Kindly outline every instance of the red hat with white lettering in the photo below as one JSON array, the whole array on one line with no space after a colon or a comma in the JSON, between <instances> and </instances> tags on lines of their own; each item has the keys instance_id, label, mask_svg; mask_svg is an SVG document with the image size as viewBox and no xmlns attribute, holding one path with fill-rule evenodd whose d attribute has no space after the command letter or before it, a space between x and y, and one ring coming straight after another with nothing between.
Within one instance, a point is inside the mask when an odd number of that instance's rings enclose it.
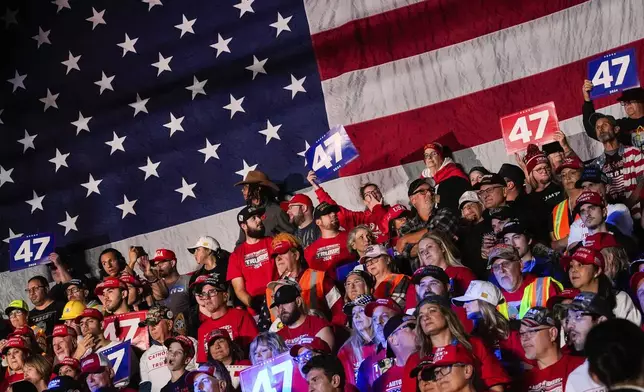
<instances>
[{"instance_id":1,"label":"red hat with white lettering","mask_svg":"<svg viewBox=\"0 0 644 392\"><path fill-rule=\"evenodd\" d=\"M158 262L165 261L176 260L176 256L174 252L170 250L166 249L157 249L155 252L155 257L151 260L150 260L153 264Z\"/></svg>"},{"instance_id":2,"label":"red hat with white lettering","mask_svg":"<svg viewBox=\"0 0 644 392\"><path fill-rule=\"evenodd\" d=\"M291 347L290 352L291 357L298 357L300 349L304 348L321 353L325 353L330 354L331 350L329 346L325 341L318 337L303 337L297 344Z\"/></svg>"},{"instance_id":3,"label":"red hat with white lettering","mask_svg":"<svg viewBox=\"0 0 644 392\"><path fill-rule=\"evenodd\" d=\"M604 232L599 232L594 234L590 235L585 239L583 243L585 247L600 251L605 248L614 247L621 247L612 233Z\"/></svg>"},{"instance_id":4,"label":"red hat with white lettering","mask_svg":"<svg viewBox=\"0 0 644 392\"><path fill-rule=\"evenodd\" d=\"M57 375L58 375L59 372L62 366L68 366L77 371L80 371L81 367L80 365L80 361L78 359L70 357L66 357L55 365L53 368L53 373Z\"/></svg>"},{"instance_id":5,"label":"red hat with white lettering","mask_svg":"<svg viewBox=\"0 0 644 392\"><path fill-rule=\"evenodd\" d=\"M583 162L577 157L565 157L560 166L558 166L556 170L556 174L560 174L563 169L570 168L568 169L581 170L583 169Z\"/></svg>"},{"instance_id":6,"label":"red hat with white lettering","mask_svg":"<svg viewBox=\"0 0 644 392\"><path fill-rule=\"evenodd\" d=\"M97 353L93 353L84 357L81 361L81 375L100 373L112 367L108 359L102 354Z\"/></svg>"},{"instance_id":7,"label":"red hat with white lettering","mask_svg":"<svg viewBox=\"0 0 644 392\"><path fill-rule=\"evenodd\" d=\"M17 336L25 336L30 335L28 336L33 337L35 335L33 330L29 327L28 326L24 326L14 330L13 332L8 335L8 337Z\"/></svg>"},{"instance_id":8,"label":"red hat with white lettering","mask_svg":"<svg viewBox=\"0 0 644 392\"><path fill-rule=\"evenodd\" d=\"M368 318L373 316L373 311L378 307L382 306L390 309L398 313L403 313L402 309L395 301L390 298L382 298L369 303L365 307L365 314Z\"/></svg>"},{"instance_id":9,"label":"red hat with white lettering","mask_svg":"<svg viewBox=\"0 0 644 392\"><path fill-rule=\"evenodd\" d=\"M576 214L580 213L581 207L586 204L589 204L601 207L605 207L605 202L603 198L599 193L590 191L583 191L577 199L575 209Z\"/></svg>"},{"instance_id":10,"label":"red hat with white lettering","mask_svg":"<svg viewBox=\"0 0 644 392\"><path fill-rule=\"evenodd\" d=\"M98 309L92 308L85 308L79 316L75 319L76 323L80 323L83 318L88 318L86 317L97 319L95 320L102 321L103 319L103 315Z\"/></svg>"},{"instance_id":11,"label":"red hat with white lettering","mask_svg":"<svg viewBox=\"0 0 644 392\"><path fill-rule=\"evenodd\" d=\"M94 291L95 295L99 296L103 295L105 289L113 288L117 288L125 290L127 288L126 284L116 277L107 277L97 285Z\"/></svg>"},{"instance_id":12,"label":"red hat with white lettering","mask_svg":"<svg viewBox=\"0 0 644 392\"><path fill-rule=\"evenodd\" d=\"M527 151L525 157L523 158L528 173L532 173L535 167L540 164L547 164L549 161L545 154L539 149L537 145L533 144L528 144Z\"/></svg>"},{"instance_id":13,"label":"red hat with white lettering","mask_svg":"<svg viewBox=\"0 0 644 392\"><path fill-rule=\"evenodd\" d=\"M122 274L119 278L120 281L127 284L130 284L135 287L142 287L143 285L141 281L135 276L130 274Z\"/></svg>"},{"instance_id":14,"label":"red hat with white lettering","mask_svg":"<svg viewBox=\"0 0 644 392\"><path fill-rule=\"evenodd\" d=\"M66 325L60 324L59 325L55 325L53 331L51 335L46 338L48 339L52 339L55 337L65 337L69 336L76 337L77 335L77 331L72 328Z\"/></svg>"},{"instance_id":15,"label":"red hat with white lettering","mask_svg":"<svg viewBox=\"0 0 644 392\"><path fill-rule=\"evenodd\" d=\"M460 344L454 345L450 344L446 346L435 348L433 354L422 361L411 371L410 376L414 378L418 375L418 373L426 369L433 369L437 367L449 366L456 364L467 364L471 365L474 364L474 359L471 353Z\"/></svg>"},{"instance_id":16,"label":"red hat with white lettering","mask_svg":"<svg viewBox=\"0 0 644 392\"><path fill-rule=\"evenodd\" d=\"M579 247L575 252L572 257L573 260L585 265L595 265L603 269L605 268L605 260L603 256L599 251L589 248L583 247Z\"/></svg>"},{"instance_id":17,"label":"red hat with white lettering","mask_svg":"<svg viewBox=\"0 0 644 392\"><path fill-rule=\"evenodd\" d=\"M2 350L2 354L5 355L10 348L15 348L20 349L26 352L31 352L30 348L27 345L25 341L22 337L18 336L13 336L8 339L7 338L7 342Z\"/></svg>"},{"instance_id":18,"label":"red hat with white lettering","mask_svg":"<svg viewBox=\"0 0 644 392\"><path fill-rule=\"evenodd\" d=\"M191 339L183 335L180 335L164 340L164 344L168 349L172 343L179 343L185 352L187 357L190 358L194 357L195 351L194 344Z\"/></svg>"},{"instance_id":19,"label":"red hat with white lettering","mask_svg":"<svg viewBox=\"0 0 644 392\"><path fill-rule=\"evenodd\" d=\"M309 207L310 208L314 207L312 201L307 195L303 194L296 194L289 200L288 204L289 206L294 205L304 205Z\"/></svg>"}]
</instances>

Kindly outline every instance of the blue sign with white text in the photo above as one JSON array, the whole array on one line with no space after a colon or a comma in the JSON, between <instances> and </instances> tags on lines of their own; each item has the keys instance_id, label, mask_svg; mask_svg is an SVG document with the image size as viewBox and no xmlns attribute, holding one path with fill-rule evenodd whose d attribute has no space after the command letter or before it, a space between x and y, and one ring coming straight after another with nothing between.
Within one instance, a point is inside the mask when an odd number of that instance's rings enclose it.
<instances>
[{"instance_id":1,"label":"blue sign with white text","mask_svg":"<svg viewBox=\"0 0 644 392\"><path fill-rule=\"evenodd\" d=\"M322 180L332 175L359 156L358 152L350 139L343 126L340 125L333 128L315 142L306 152L305 157L311 168L315 172L318 179Z\"/></svg>"},{"instance_id":2,"label":"blue sign with white text","mask_svg":"<svg viewBox=\"0 0 644 392\"><path fill-rule=\"evenodd\" d=\"M118 344L101 352L109 361L115 373L114 380L114 384L127 384L129 381L131 369L131 347L130 341L125 341L125 342Z\"/></svg>"},{"instance_id":3,"label":"blue sign with white text","mask_svg":"<svg viewBox=\"0 0 644 392\"><path fill-rule=\"evenodd\" d=\"M635 53L635 49L632 48L608 54L593 60L588 63L588 79L592 81L593 87L590 93L590 98L593 99L603 96L609 95L623 90L639 86Z\"/></svg>"},{"instance_id":4,"label":"blue sign with white text","mask_svg":"<svg viewBox=\"0 0 644 392\"><path fill-rule=\"evenodd\" d=\"M53 235L48 233L41 234L32 234L12 239L9 241L10 251L10 271L15 271L35 266L41 264L47 263L49 254L54 251L54 244Z\"/></svg>"}]
</instances>

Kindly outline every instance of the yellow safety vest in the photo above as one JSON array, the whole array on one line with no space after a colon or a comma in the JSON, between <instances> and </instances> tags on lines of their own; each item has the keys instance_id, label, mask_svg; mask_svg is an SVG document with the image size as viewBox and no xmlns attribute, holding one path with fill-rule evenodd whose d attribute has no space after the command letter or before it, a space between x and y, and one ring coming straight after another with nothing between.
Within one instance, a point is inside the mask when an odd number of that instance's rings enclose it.
<instances>
[{"instance_id":1,"label":"yellow safety vest","mask_svg":"<svg viewBox=\"0 0 644 392\"><path fill-rule=\"evenodd\" d=\"M298 282L302 291L301 295L305 303L309 309L317 309L322 310L326 309L326 305L320 302L325 300L323 281L325 276L325 272L308 268L304 272ZM275 321L277 314L276 308L269 308L273 302L273 291L267 287L266 292L266 298L267 306L270 310L271 316L271 320Z\"/></svg>"},{"instance_id":2,"label":"yellow safety vest","mask_svg":"<svg viewBox=\"0 0 644 392\"><path fill-rule=\"evenodd\" d=\"M532 283L525 288L520 305L518 319L522 319L529 309L536 306L541 306L545 307L549 298L549 293L551 284L555 284L560 290L563 290L563 285L552 277L543 277L542 278L538 278ZM509 319L509 315L507 302L505 301L497 306L497 310L507 319Z\"/></svg>"}]
</instances>

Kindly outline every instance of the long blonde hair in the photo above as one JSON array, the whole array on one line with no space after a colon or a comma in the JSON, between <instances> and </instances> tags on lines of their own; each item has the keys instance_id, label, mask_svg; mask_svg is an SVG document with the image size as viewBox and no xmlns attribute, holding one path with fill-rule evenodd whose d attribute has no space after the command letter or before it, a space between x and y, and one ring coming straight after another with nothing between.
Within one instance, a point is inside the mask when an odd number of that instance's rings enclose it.
<instances>
[{"instance_id":1,"label":"long blonde hair","mask_svg":"<svg viewBox=\"0 0 644 392\"><path fill-rule=\"evenodd\" d=\"M478 301L479 307L482 317L477 326L477 335L483 339L485 343L491 345L498 340L504 340L508 338L510 334L510 325L508 320L497 310L495 306L487 302L480 300L475 300Z\"/></svg>"},{"instance_id":2,"label":"long blonde hair","mask_svg":"<svg viewBox=\"0 0 644 392\"><path fill-rule=\"evenodd\" d=\"M457 267L463 267L464 265L460 262L459 258L460 254L457 248L452 241L441 233L429 231L424 234L419 242L425 239L430 239L437 243L441 249L443 253L445 261L448 266Z\"/></svg>"},{"instance_id":3,"label":"long blonde hair","mask_svg":"<svg viewBox=\"0 0 644 392\"><path fill-rule=\"evenodd\" d=\"M434 304L439 307L441 313L446 320L447 326L451 334L453 339L455 339L469 351L471 352L473 348L469 340L469 336L465 331L463 326L458 318L451 308L444 307L438 304ZM423 331L419 320L417 320L415 331L416 335L416 345L421 348L419 349L421 359L422 358L433 353L433 345L431 341L431 336L426 335Z\"/></svg>"}]
</instances>

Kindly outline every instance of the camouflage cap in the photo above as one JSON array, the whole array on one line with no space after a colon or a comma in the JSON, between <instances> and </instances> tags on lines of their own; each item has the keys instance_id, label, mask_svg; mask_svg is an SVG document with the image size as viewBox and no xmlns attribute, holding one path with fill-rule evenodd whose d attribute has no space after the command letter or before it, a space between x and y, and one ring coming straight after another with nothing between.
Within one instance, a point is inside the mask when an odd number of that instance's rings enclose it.
<instances>
[{"instance_id":1,"label":"camouflage cap","mask_svg":"<svg viewBox=\"0 0 644 392\"><path fill-rule=\"evenodd\" d=\"M139 327L144 327L152 325L157 325L162 319L169 320L173 320L173 312L163 305L155 304L148 311L145 320L139 323Z\"/></svg>"}]
</instances>

